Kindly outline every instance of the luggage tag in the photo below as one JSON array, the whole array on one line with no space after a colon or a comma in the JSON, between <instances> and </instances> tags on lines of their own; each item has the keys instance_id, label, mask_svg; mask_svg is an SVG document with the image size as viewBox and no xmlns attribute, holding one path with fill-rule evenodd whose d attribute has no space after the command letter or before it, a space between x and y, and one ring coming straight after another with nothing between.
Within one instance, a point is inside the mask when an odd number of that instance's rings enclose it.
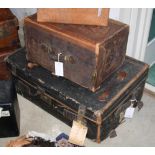
<instances>
[{"instance_id":1,"label":"luggage tag","mask_svg":"<svg viewBox=\"0 0 155 155\"><path fill-rule=\"evenodd\" d=\"M125 116L123 117L128 118L132 118L133 117L135 108L134 107L134 103L132 103L136 100L130 100L131 102L131 106L127 108L125 112Z\"/></svg>"},{"instance_id":2,"label":"luggage tag","mask_svg":"<svg viewBox=\"0 0 155 155\"><path fill-rule=\"evenodd\" d=\"M9 117L10 116L10 112L8 110L6 111L1 111L4 109L0 107L0 118L3 117Z\"/></svg>"},{"instance_id":3,"label":"luggage tag","mask_svg":"<svg viewBox=\"0 0 155 155\"><path fill-rule=\"evenodd\" d=\"M55 61L55 75L60 76L64 76L63 63L59 61L59 58L62 53L59 53L58 56L58 61Z\"/></svg>"},{"instance_id":4,"label":"luggage tag","mask_svg":"<svg viewBox=\"0 0 155 155\"><path fill-rule=\"evenodd\" d=\"M0 107L0 119L2 116L2 112L3 108Z\"/></svg>"},{"instance_id":5,"label":"luggage tag","mask_svg":"<svg viewBox=\"0 0 155 155\"><path fill-rule=\"evenodd\" d=\"M74 119L73 123L69 137L69 142L76 145L83 146L84 146L84 144L86 136L88 129L84 120L84 116L86 109L86 107L82 105L80 107L79 105L78 116L76 122Z\"/></svg>"}]
</instances>

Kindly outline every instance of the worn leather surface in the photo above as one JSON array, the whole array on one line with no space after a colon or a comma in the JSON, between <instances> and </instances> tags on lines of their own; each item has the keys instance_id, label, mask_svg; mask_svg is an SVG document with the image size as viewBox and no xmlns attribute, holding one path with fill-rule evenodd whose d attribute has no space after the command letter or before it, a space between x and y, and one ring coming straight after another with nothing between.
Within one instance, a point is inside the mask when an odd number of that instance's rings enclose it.
<instances>
[{"instance_id":1,"label":"worn leather surface","mask_svg":"<svg viewBox=\"0 0 155 155\"><path fill-rule=\"evenodd\" d=\"M12 13L9 9L5 9L1 8L0 11L0 52L8 49L15 48L15 47L18 48L20 47L20 43L18 35L18 21L17 19Z\"/></svg>"},{"instance_id":2,"label":"worn leather surface","mask_svg":"<svg viewBox=\"0 0 155 155\"><path fill-rule=\"evenodd\" d=\"M63 62L64 73L64 77L84 87L94 91L98 88L104 80L121 66L125 58L126 48L128 37L129 27L126 25L117 21L109 20L109 26L105 27L96 26L76 25L55 24L51 23L41 23L37 22L35 15L29 17L25 19L25 39L27 51L27 59L31 62L37 63L47 69L53 74L55 74L55 67L54 65L55 61L58 61L58 54L61 53L60 57L60 61ZM68 57L73 58L69 61Z\"/></svg>"},{"instance_id":3,"label":"worn leather surface","mask_svg":"<svg viewBox=\"0 0 155 155\"><path fill-rule=\"evenodd\" d=\"M125 62L118 71L117 71L104 82L98 91L94 93L64 78L60 78L52 75L45 69L41 67L37 67L32 69L31 70L27 69L27 61L25 56L26 54L24 48L8 58L7 62L13 73L16 80L16 88L18 92L29 100L58 118L67 124L72 125L72 121L77 118L77 113L79 105L82 104L86 106L86 112L85 117L87 124L88 128L88 132L87 136L92 139L96 139L98 132L98 127L99 125L97 121L98 119L97 112L99 111L101 115L101 124L99 136L101 140L102 140L108 136L110 131L117 127L122 121L122 118L120 118L120 113L130 106L130 99L133 99L133 95L139 102L142 96L145 82L147 75L148 69L148 65L134 59L126 57Z\"/></svg>"},{"instance_id":4,"label":"worn leather surface","mask_svg":"<svg viewBox=\"0 0 155 155\"><path fill-rule=\"evenodd\" d=\"M112 36L122 28L124 27L128 27L127 25L118 21L113 20L111 19L109 20L109 24L107 27L103 26L90 26L84 25L64 24L60 24L45 22L43 23L37 22L36 14L31 16L30 16L24 20L26 25L28 21L31 25L31 23L36 23L34 24L39 25L43 27L38 29L42 28L40 29L44 30L42 29L46 28L50 29L46 31L50 32L51 30L51 33L55 34L53 31L53 30L58 31L63 37L63 34L65 34L73 37L74 40L75 36L77 38L85 43L85 44L90 43L92 44L101 43L108 39L109 39L110 36Z\"/></svg>"},{"instance_id":5,"label":"worn leather surface","mask_svg":"<svg viewBox=\"0 0 155 155\"><path fill-rule=\"evenodd\" d=\"M15 18L15 17L12 12L11 12L9 8L0 8L0 22L2 22L6 20L9 20Z\"/></svg>"},{"instance_id":6,"label":"worn leather surface","mask_svg":"<svg viewBox=\"0 0 155 155\"><path fill-rule=\"evenodd\" d=\"M103 83L98 91L94 93L62 77L58 77L53 75L45 69L41 67L37 67L31 70L27 69L27 61L25 56L26 54L24 49L22 49L17 52L9 57L8 56L7 63L11 66L13 73L16 69L16 76L24 76L24 79L37 87L41 87L48 93L54 97L61 100L61 101L65 102L65 104L73 109L77 110L80 103L86 106L89 111L96 112L94 111L103 110L107 110L103 108L109 106L110 108L114 104L118 105L122 98L127 95L134 92L135 87L139 84L145 82L145 80L147 76L148 69L148 65L145 64L139 61L137 61L128 57L126 57L125 63L121 66L122 67L106 80ZM125 75L121 73L125 71L127 75L123 79L119 77ZM106 95L105 98L101 99L99 98L105 93L107 93L107 97ZM113 102L111 103L112 98Z\"/></svg>"}]
</instances>

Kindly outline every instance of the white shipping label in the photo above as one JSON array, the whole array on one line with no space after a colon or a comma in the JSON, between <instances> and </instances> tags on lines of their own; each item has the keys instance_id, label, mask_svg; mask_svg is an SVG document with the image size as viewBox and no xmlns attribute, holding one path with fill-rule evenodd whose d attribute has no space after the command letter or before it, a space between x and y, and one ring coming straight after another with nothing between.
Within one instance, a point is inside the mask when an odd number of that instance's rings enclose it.
<instances>
[{"instance_id":1,"label":"white shipping label","mask_svg":"<svg viewBox=\"0 0 155 155\"><path fill-rule=\"evenodd\" d=\"M1 117L9 117L10 116L10 112L8 111L2 111L1 113Z\"/></svg>"},{"instance_id":2,"label":"white shipping label","mask_svg":"<svg viewBox=\"0 0 155 155\"><path fill-rule=\"evenodd\" d=\"M3 108L0 107L0 119L2 116L2 112Z\"/></svg>"},{"instance_id":3,"label":"white shipping label","mask_svg":"<svg viewBox=\"0 0 155 155\"><path fill-rule=\"evenodd\" d=\"M132 118L134 113L135 108L131 107L130 107L126 109L125 114L125 118Z\"/></svg>"},{"instance_id":4,"label":"white shipping label","mask_svg":"<svg viewBox=\"0 0 155 155\"><path fill-rule=\"evenodd\" d=\"M55 75L60 76L64 76L63 63L61 62L55 62Z\"/></svg>"},{"instance_id":5,"label":"white shipping label","mask_svg":"<svg viewBox=\"0 0 155 155\"><path fill-rule=\"evenodd\" d=\"M102 8L98 8L98 16L99 18L102 14Z\"/></svg>"}]
</instances>

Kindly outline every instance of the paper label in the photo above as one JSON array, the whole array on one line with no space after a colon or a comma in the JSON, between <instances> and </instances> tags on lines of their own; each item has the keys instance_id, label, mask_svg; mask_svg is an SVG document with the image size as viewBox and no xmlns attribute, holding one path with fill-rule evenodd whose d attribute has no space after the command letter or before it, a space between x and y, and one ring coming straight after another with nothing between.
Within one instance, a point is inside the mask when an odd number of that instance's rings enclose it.
<instances>
[{"instance_id":1,"label":"paper label","mask_svg":"<svg viewBox=\"0 0 155 155\"><path fill-rule=\"evenodd\" d=\"M82 124L76 121L73 121L73 123L70 134L69 138L69 142L77 145L82 146L84 145L84 143L86 136L88 128Z\"/></svg>"},{"instance_id":2,"label":"paper label","mask_svg":"<svg viewBox=\"0 0 155 155\"><path fill-rule=\"evenodd\" d=\"M9 117L10 116L10 112L8 111L1 111L4 109L0 107L0 118L3 117Z\"/></svg>"},{"instance_id":3,"label":"paper label","mask_svg":"<svg viewBox=\"0 0 155 155\"><path fill-rule=\"evenodd\" d=\"M102 14L102 8L98 8L98 16L99 18Z\"/></svg>"},{"instance_id":4,"label":"paper label","mask_svg":"<svg viewBox=\"0 0 155 155\"><path fill-rule=\"evenodd\" d=\"M55 62L55 75L60 76L64 76L63 63L61 62Z\"/></svg>"},{"instance_id":5,"label":"paper label","mask_svg":"<svg viewBox=\"0 0 155 155\"><path fill-rule=\"evenodd\" d=\"M2 110L4 109L0 107L0 119L2 116L1 117L2 114Z\"/></svg>"},{"instance_id":6,"label":"paper label","mask_svg":"<svg viewBox=\"0 0 155 155\"><path fill-rule=\"evenodd\" d=\"M135 108L131 107L130 107L126 109L125 114L125 118L132 118L134 113Z\"/></svg>"},{"instance_id":7,"label":"paper label","mask_svg":"<svg viewBox=\"0 0 155 155\"><path fill-rule=\"evenodd\" d=\"M1 114L2 117L9 117L10 116L10 112L8 111L2 111Z\"/></svg>"}]
</instances>

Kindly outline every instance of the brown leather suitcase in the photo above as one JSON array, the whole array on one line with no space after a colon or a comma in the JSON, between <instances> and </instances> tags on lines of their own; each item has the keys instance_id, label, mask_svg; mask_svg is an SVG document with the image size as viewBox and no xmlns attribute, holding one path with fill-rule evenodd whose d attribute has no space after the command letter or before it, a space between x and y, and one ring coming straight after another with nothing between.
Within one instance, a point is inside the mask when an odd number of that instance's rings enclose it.
<instances>
[{"instance_id":1,"label":"brown leather suitcase","mask_svg":"<svg viewBox=\"0 0 155 155\"><path fill-rule=\"evenodd\" d=\"M13 50L18 48L19 46L20 48L20 43L18 35L18 21L17 19L12 13L9 9L5 8L1 8L0 11L0 52L7 51L5 50L10 50L10 48L13 52Z\"/></svg>"},{"instance_id":2,"label":"brown leather suitcase","mask_svg":"<svg viewBox=\"0 0 155 155\"><path fill-rule=\"evenodd\" d=\"M72 24L76 24L93 25L106 26L108 25L109 9L105 8L98 8L100 9L94 8L58 8L39 8L37 12L37 21L40 22L46 22L61 23Z\"/></svg>"},{"instance_id":3,"label":"brown leather suitcase","mask_svg":"<svg viewBox=\"0 0 155 155\"><path fill-rule=\"evenodd\" d=\"M109 22L109 26L104 27L98 26L73 25L65 24L43 23L37 22L37 18L35 14L25 19L25 28L24 26L25 34L25 40L27 52L27 59L32 62L40 65L52 72L54 75L57 71L56 69L56 61L59 61L63 63L63 71L64 77L84 87L94 91L98 88L104 80L121 66L125 58L126 49L127 43L128 38L129 26L123 23L110 19Z\"/></svg>"}]
</instances>

